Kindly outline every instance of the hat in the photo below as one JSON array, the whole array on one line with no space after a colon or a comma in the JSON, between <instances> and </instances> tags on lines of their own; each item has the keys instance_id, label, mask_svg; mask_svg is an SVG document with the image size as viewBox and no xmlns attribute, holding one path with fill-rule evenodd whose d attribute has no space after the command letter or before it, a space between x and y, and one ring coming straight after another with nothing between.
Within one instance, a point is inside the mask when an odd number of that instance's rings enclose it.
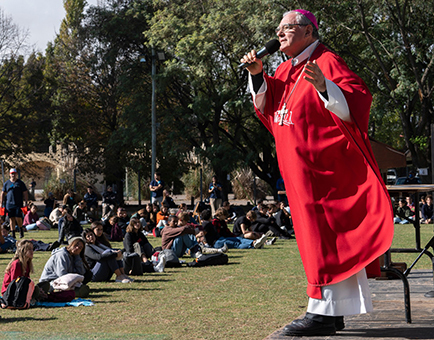
<instances>
[{"instance_id":1,"label":"hat","mask_svg":"<svg viewBox=\"0 0 434 340\"><path fill-rule=\"evenodd\" d=\"M82 241L85 245L86 243L82 237L80 236L76 236L74 237L73 237L68 240L68 243L70 246L73 242L74 241L78 239Z\"/></svg>"},{"instance_id":2,"label":"hat","mask_svg":"<svg viewBox=\"0 0 434 340\"><path fill-rule=\"evenodd\" d=\"M17 170L15 168L11 168L10 170L10 174L13 173L17 173Z\"/></svg>"},{"instance_id":3,"label":"hat","mask_svg":"<svg viewBox=\"0 0 434 340\"><path fill-rule=\"evenodd\" d=\"M306 10L300 9L295 9L297 10L293 10L293 11L301 13L303 15L311 21L314 26L318 29L318 26L316 18L312 13Z\"/></svg>"}]
</instances>

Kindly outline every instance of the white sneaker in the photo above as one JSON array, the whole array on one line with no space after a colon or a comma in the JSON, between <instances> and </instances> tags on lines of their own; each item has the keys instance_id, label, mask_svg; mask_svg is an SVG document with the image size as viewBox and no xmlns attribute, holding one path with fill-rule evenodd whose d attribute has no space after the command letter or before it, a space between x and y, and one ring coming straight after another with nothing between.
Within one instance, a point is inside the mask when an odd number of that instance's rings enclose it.
<instances>
[{"instance_id":1,"label":"white sneaker","mask_svg":"<svg viewBox=\"0 0 434 340\"><path fill-rule=\"evenodd\" d=\"M265 243L267 239L267 237L265 233L264 235L262 235L259 239L255 240L253 245L255 249L261 248Z\"/></svg>"},{"instance_id":2,"label":"white sneaker","mask_svg":"<svg viewBox=\"0 0 434 340\"><path fill-rule=\"evenodd\" d=\"M224 253L228 252L228 247L226 243L224 243L224 246L219 249L219 252Z\"/></svg>"},{"instance_id":3,"label":"white sneaker","mask_svg":"<svg viewBox=\"0 0 434 340\"><path fill-rule=\"evenodd\" d=\"M277 238L275 237L274 237L271 239L266 241L265 245L273 245L275 242Z\"/></svg>"},{"instance_id":4,"label":"white sneaker","mask_svg":"<svg viewBox=\"0 0 434 340\"><path fill-rule=\"evenodd\" d=\"M157 272L161 273L165 271L164 270L166 262L166 258L165 254L163 254L159 256L159 263L155 266L154 267L154 271Z\"/></svg>"},{"instance_id":5,"label":"white sneaker","mask_svg":"<svg viewBox=\"0 0 434 340\"><path fill-rule=\"evenodd\" d=\"M266 237L270 237L274 236L274 233L270 230L269 230L265 233Z\"/></svg>"}]
</instances>

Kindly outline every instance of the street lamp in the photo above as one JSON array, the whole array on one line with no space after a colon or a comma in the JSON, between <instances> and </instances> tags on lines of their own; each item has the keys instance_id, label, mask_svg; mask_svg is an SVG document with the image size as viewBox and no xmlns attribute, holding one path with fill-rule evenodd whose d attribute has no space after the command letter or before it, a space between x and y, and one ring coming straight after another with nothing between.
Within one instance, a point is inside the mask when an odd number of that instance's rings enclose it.
<instances>
[{"instance_id":1,"label":"street lamp","mask_svg":"<svg viewBox=\"0 0 434 340\"><path fill-rule=\"evenodd\" d=\"M151 55L152 67L151 71L152 81L152 85L151 108L151 134L152 138L151 141L152 145L151 168L151 181L154 177L156 166L156 124L157 126L156 119L156 59L158 58L159 61L165 61L165 56L163 52L156 52L152 46L151 51ZM140 56L140 62L146 62L145 56Z\"/></svg>"}]
</instances>

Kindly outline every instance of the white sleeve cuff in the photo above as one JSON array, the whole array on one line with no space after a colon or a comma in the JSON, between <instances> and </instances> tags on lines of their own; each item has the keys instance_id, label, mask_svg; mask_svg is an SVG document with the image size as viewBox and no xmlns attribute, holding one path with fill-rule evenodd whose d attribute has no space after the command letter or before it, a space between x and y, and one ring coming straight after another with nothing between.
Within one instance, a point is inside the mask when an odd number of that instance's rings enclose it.
<instances>
[{"instance_id":1,"label":"white sleeve cuff","mask_svg":"<svg viewBox=\"0 0 434 340\"><path fill-rule=\"evenodd\" d=\"M250 73L249 74L249 85L250 91L253 97L253 103L256 108L263 114L264 112L266 97L265 92L266 94L267 88L267 83L264 78L264 81L259 90L256 94L253 89L252 77Z\"/></svg>"},{"instance_id":2,"label":"white sleeve cuff","mask_svg":"<svg viewBox=\"0 0 434 340\"><path fill-rule=\"evenodd\" d=\"M326 78L327 95L328 93L328 100L326 99L317 91L321 99L325 103L325 108L333 113L337 116L342 120L347 122L351 122L351 118L347 101L340 88L334 83Z\"/></svg>"}]
</instances>

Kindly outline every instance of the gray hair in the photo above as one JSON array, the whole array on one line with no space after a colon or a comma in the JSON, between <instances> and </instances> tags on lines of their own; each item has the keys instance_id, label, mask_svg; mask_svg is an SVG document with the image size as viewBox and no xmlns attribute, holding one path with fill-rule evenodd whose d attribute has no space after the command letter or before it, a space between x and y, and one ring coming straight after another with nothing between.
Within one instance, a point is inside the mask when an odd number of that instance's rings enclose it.
<instances>
[{"instance_id":1,"label":"gray hair","mask_svg":"<svg viewBox=\"0 0 434 340\"><path fill-rule=\"evenodd\" d=\"M289 14L290 13L295 13L296 15L296 23L303 25L309 25L313 27L312 36L314 38L319 39L319 35L318 30L312 22L305 16L299 12L292 10L290 11L288 11L283 14L282 18Z\"/></svg>"}]
</instances>

